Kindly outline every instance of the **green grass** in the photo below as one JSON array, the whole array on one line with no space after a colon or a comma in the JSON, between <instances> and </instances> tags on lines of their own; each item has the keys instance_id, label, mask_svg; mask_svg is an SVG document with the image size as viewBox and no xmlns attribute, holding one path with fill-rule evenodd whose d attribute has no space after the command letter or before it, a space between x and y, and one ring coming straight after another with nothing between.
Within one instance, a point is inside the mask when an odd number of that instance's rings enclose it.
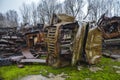
<instances>
[{"instance_id":1,"label":"green grass","mask_svg":"<svg viewBox=\"0 0 120 80\"><path fill-rule=\"evenodd\" d=\"M9 66L0 67L0 77L1 77L5 80L15 80L15 79L17 80L22 77L25 76L33 74L41 74L45 76L46 76L50 73L57 74L59 74L63 72L67 74L69 75L67 76L71 76L65 80L85 80L86 78L90 78L90 80L120 80L120 74L117 74L116 71L118 69L114 69L113 66L120 66L120 62L113 61L113 60L109 58L104 58L104 57L102 58L100 63L94 66L97 66L103 69L102 71L99 71L95 73L90 71L87 66L85 66L81 69L83 70L78 71L77 68L78 67L72 67L70 66L62 68L53 68L49 66L41 64L25 65L25 67L23 68L19 68L15 65Z\"/></svg>"}]
</instances>

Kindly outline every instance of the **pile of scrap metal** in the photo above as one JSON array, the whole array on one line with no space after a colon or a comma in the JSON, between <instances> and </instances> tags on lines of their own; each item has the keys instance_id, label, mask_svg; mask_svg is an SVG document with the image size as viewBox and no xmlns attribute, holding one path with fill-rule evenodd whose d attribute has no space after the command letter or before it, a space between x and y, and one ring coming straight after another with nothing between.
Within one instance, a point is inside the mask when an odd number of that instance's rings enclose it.
<instances>
[{"instance_id":1,"label":"pile of scrap metal","mask_svg":"<svg viewBox=\"0 0 120 80\"><path fill-rule=\"evenodd\" d=\"M53 15L53 17L51 25L47 26L48 30L47 39L48 53L47 60L47 64L52 66L55 67L62 67L68 65L75 65L80 62L83 61L89 64L89 65L98 63L100 59L101 55L102 42L102 38L101 31L97 28L99 27L95 26L91 27L89 22L87 23L82 23L81 27L80 25L79 27L77 20L76 22L74 17L63 14L59 14L61 15Z\"/></svg>"},{"instance_id":2,"label":"pile of scrap metal","mask_svg":"<svg viewBox=\"0 0 120 80\"><path fill-rule=\"evenodd\" d=\"M74 17L64 14L53 14L53 16L51 20L51 24L47 26L45 26L40 29L34 30L32 27L32 30L27 30L24 34L23 40L24 39L26 43L27 44L24 44L20 45L20 50L22 54L23 55L12 57L10 57L11 62L12 61L14 61L20 64L19 67L22 67L21 63L29 62L33 62L46 63L51 66L56 67L63 67L69 65L75 65L82 62L88 63L89 65L98 63L100 59L101 55L102 41L102 37L101 32L97 26L91 26L92 23L88 22L81 23L80 27L77 21L76 22ZM47 56L46 59L41 59L42 54ZM23 30L22 34L24 32Z\"/></svg>"},{"instance_id":3,"label":"pile of scrap metal","mask_svg":"<svg viewBox=\"0 0 120 80\"><path fill-rule=\"evenodd\" d=\"M17 32L17 28L16 27L10 28L12 27L0 27L0 66L3 65L8 65L12 63L12 61L7 57L15 55L19 55L20 47L18 46L22 45L20 44L24 42L24 41L19 34L17 34L16 30Z\"/></svg>"},{"instance_id":4,"label":"pile of scrap metal","mask_svg":"<svg viewBox=\"0 0 120 80\"><path fill-rule=\"evenodd\" d=\"M104 55L108 57L110 57L116 59L120 58L119 48L120 50L119 45L120 47L120 17L116 17L116 16L110 18L105 16L105 14L103 14L100 19L99 19L97 24L98 24L100 30L101 30L103 38L103 52L104 50L103 55Z\"/></svg>"},{"instance_id":5,"label":"pile of scrap metal","mask_svg":"<svg viewBox=\"0 0 120 80\"><path fill-rule=\"evenodd\" d=\"M0 56L2 57L6 57L8 55L18 52L19 48L19 43L20 45L22 41L23 43L23 41L19 35L18 35L16 31L17 31L16 28L17 27L12 28L6 27L3 28L2 26L0 29L0 53L1 51Z\"/></svg>"},{"instance_id":6,"label":"pile of scrap metal","mask_svg":"<svg viewBox=\"0 0 120 80\"><path fill-rule=\"evenodd\" d=\"M46 63L46 60L44 59L40 59L41 56L46 56L47 53L46 48L46 43L44 39L43 25L41 29L41 27L39 28L37 28L33 27L32 30L25 33L24 36L26 43L26 45L22 46L21 51L24 57L24 58L19 61L19 63L34 62L42 63Z\"/></svg>"},{"instance_id":7,"label":"pile of scrap metal","mask_svg":"<svg viewBox=\"0 0 120 80\"><path fill-rule=\"evenodd\" d=\"M79 26L77 22L77 21L74 20L74 17L63 14L58 14L60 15L53 14L53 17L51 21L51 25L50 25L46 27L48 31L47 30L48 34L47 32L47 38L46 42L47 40L48 53L47 60L47 64L55 67L62 67L66 65L70 64L72 56L72 47L73 43L77 30Z\"/></svg>"},{"instance_id":8,"label":"pile of scrap metal","mask_svg":"<svg viewBox=\"0 0 120 80\"><path fill-rule=\"evenodd\" d=\"M1 32L0 42L1 46L0 44L0 65L7 65L6 62L9 63L15 63L13 62L17 63L32 62L41 62L41 61L45 63L45 60L36 59L43 54L44 55L46 55L45 49L46 43L45 45L44 40L43 36L44 36L42 28L43 28L43 24L41 29L41 25L37 27L33 27L32 29L29 28L23 29L27 31L25 32L24 33L22 28L22 30L17 30L13 28L1 28L0 31L1 31L0 34Z\"/></svg>"},{"instance_id":9,"label":"pile of scrap metal","mask_svg":"<svg viewBox=\"0 0 120 80\"><path fill-rule=\"evenodd\" d=\"M12 57L12 60L17 61L17 63L20 63L18 64L20 68L21 67L24 66L20 64L25 63L32 63L30 62L35 63L33 62L42 63L46 63L46 59L40 58L47 55L47 50L46 45L44 33L45 35L45 33L43 29L44 27L44 25L40 24L42 25L35 26L28 28L24 29L26 28L22 29L22 32L23 30L27 32L23 32L24 34L23 33L24 37L26 44L25 44L21 46L21 50L22 56L20 56L16 58L17 57Z\"/></svg>"},{"instance_id":10,"label":"pile of scrap metal","mask_svg":"<svg viewBox=\"0 0 120 80\"><path fill-rule=\"evenodd\" d=\"M103 34L103 38L106 39L120 38L120 17L116 17L116 16L110 18L105 16L105 14L103 14L100 19L99 19L97 24L101 30Z\"/></svg>"}]
</instances>

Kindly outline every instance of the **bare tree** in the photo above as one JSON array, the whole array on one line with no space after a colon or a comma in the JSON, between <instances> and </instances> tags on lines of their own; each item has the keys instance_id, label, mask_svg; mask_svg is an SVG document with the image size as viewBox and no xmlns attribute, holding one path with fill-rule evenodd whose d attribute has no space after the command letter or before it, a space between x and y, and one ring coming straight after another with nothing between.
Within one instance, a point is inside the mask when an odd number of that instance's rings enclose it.
<instances>
[{"instance_id":1,"label":"bare tree","mask_svg":"<svg viewBox=\"0 0 120 80\"><path fill-rule=\"evenodd\" d=\"M5 18L3 14L1 12L0 15L0 27L4 27L4 22Z\"/></svg>"},{"instance_id":2,"label":"bare tree","mask_svg":"<svg viewBox=\"0 0 120 80\"><path fill-rule=\"evenodd\" d=\"M17 27L18 25L18 16L17 12L13 10L10 10L6 12L6 25L12 27Z\"/></svg>"},{"instance_id":3,"label":"bare tree","mask_svg":"<svg viewBox=\"0 0 120 80\"><path fill-rule=\"evenodd\" d=\"M84 6L84 1L82 0L65 0L64 4L65 12L66 13L75 17L77 17L77 15L81 12L83 11L81 10Z\"/></svg>"},{"instance_id":4,"label":"bare tree","mask_svg":"<svg viewBox=\"0 0 120 80\"><path fill-rule=\"evenodd\" d=\"M83 17L88 19L91 20L95 20L97 21L103 13L107 12L109 16L118 15L119 15L119 10L120 12L119 6L120 8L120 1L118 0L87 0L88 4L88 6L87 15L85 16L82 10L83 10L84 5L86 5L85 1L83 0L66 0L62 3L60 3L60 0L41 0L38 5L35 5L35 3L33 3L30 5L28 5L24 3L23 4L20 10L21 10L21 12L24 24L25 23L30 23L30 22L34 24L35 26L37 23L37 22L45 24L46 23L50 23L51 18L53 13L63 13L68 14L75 17L75 18L79 20L83 19Z\"/></svg>"},{"instance_id":5,"label":"bare tree","mask_svg":"<svg viewBox=\"0 0 120 80\"><path fill-rule=\"evenodd\" d=\"M105 13L109 16L114 16L116 14L117 16L117 14L119 11L118 12L119 8L119 3L120 1L118 0L88 0L88 15L90 20L96 20L97 21L103 13Z\"/></svg>"},{"instance_id":6,"label":"bare tree","mask_svg":"<svg viewBox=\"0 0 120 80\"><path fill-rule=\"evenodd\" d=\"M119 15L120 17L120 12L119 14L120 10L119 7L120 9L120 1L118 0L117 0L115 4L113 5L116 6L114 10L116 10L114 12L116 13L114 15L118 16Z\"/></svg>"},{"instance_id":7,"label":"bare tree","mask_svg":"<svg viewBox=\"0 0 120 80\"><path fill-rule=\"evenodd\" d=\"M92 0L88 0L88 9L89 19L92 20L97 20L98 13L99 5L99 1L98 0L96 1Z\"/></svg>"},{"instance_id":8,"label":"bare tree","mask_svg":"<svg viewBox=\"0 0 120 80\"><path fill-rule=\"evenodd\" d=\"M39 18L42 22L45 22L50 23L50 19L51 19L53 13L60 13L59 10L61 7L59 6L61 6L58 2L57 0L42 0L39 4L37 8L38 9L39 17ZM41 18L42 19L40 19L40 18Z\"/></svg>"},{"instance_id":9,"label":"bare tree","mask_svg":"<svg viewBox=\"0 0 120 80\"><path fill-rule=\"evenodd\" d=\"M37 23L37 8L35 4L36 3L32 3L31 5L31 9L32 19L33 24L36 25Z\"/></svg>"},{"instance_id":10,"label":"bare tree","mask_svg":"<svg viewBox=\"0 0 120 80\"><path fill-rule=\"evenodd\" d=\"M38 20L38 22L44 24L45 22L45 16L44 18L45 14L43 10L43 4L41 2L37 7Z\"/></svg>"},{"instance_id":11,"label":"bare tree","mask_svg":"<svg viewBox=\"0 0 120 80\"><path fill-rule=\"evenodd\" d=\"M30 6L24 3L23 3L20 9L23 21L24 24L29 23L30 23L31 16L30 13Z\"/></svg>"}]
</instances>

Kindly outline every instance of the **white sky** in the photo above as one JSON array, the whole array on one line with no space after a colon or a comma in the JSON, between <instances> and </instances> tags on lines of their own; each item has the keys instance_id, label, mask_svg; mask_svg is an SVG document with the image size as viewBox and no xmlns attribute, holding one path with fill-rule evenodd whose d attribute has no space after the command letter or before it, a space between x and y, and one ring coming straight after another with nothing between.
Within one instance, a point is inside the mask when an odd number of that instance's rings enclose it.
<instances>
[{"instance_id":1,"label":"white sky","mask_svg":"<svg viewBox=\"0 0 120 80\"><path fill-rule=\"evenodd\" d=\"M37 4L40 3L38 2L42 0L0 0L0 12L5 13L9 10L13 10L17 11L18 15L20 16L21 15L20 11L20 7L21 7L23 3L30 4L33 2ZM60 0L58 1L63 2L65 0Z\"/></svg>"},{"instance_id":2,"label":"white sky","mask_svg":"<svg viewBox=\"0 0 120 80\"><path fill-rule=\"evenodd\" d=\"M18 12L20 7L22 6L22 3L32 4L30 3L35 2L36 4L39 3L40 0L0 0L0 12L4 13L9 10L11 9L12 10L16 10ZM60 2L61 2L65 0L60 0Z\"/></svg>"},{"instance_id":3,"label":"white sky","mask_svg":"<svg viewBox=\"0 0 120 80\"><path fill-rule=\"evenodd\" d=\"M27 3L28 4L32 3L33 2L38 3L40 1L38 0L0 0L0 12L4 13L9 10L12 9L10 10L14 10L19 11L19 9L23 2Z\"/></svg>"},{"instance_id":4,"label":"white sky","mask_svg":"<svg viewBox=\"0 0 120 80\"><path fill-rule=\"evenodd\" d=\"M83 0L85 1L85 4L83 8L82 9L82 10L86 16L87 14L88 3L87 0Z\"/></svg>"},{"instance_id":5,"label":"white sky","mask_svg":"<svg viewBox=\"0 0 120 80\"><path fill-rule=\"evenodd\" d=\"M38 2L42 0L0 0L0 12L5 13L9 10L16 10L19 16L21 15L20 11L20 7L21 7L23 3L30 4L33 2L37 4L38 3L40 3ZM85 5L83 9L82 9L84 13L86 13L87 7L87 5ZM58 0L59 2L63 2L65 0ZM87 0L83 0L85 1Z\"/></svg>"},{"instance_id":6,"label":"white sky","mask_svg":"<svg viewBox=\"0 0 120 80\"><path fill-rule=\"evenodd\" d=\"M35 2L36 4L40 1L38 0L0 0L0 12L5 13L9 10L13 10L17 11L17 12L20 18L21 13L20 12L20 7L21 7L23 3L32 4L30 3Z\"/></svg>"}]
</instances>

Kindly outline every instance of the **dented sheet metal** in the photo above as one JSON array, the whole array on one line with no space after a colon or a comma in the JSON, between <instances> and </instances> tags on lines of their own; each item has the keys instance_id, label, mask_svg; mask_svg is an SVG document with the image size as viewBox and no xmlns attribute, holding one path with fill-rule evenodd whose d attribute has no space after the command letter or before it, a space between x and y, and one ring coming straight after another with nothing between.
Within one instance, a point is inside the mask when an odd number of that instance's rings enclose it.
<instances>
[{"instance_id":1,"label":"dented sheet metal","mask_svg":"<svg viewBox=\"0 0 120 80\"><path fill-rule=\"evenodd\" d=\"M73 49L74 49L73 54L72 61L72 65L75 65L77 62L82 61L87 61L87 63L92 64L94 64L98 62L100 57L101 57L102 40L102 36L100 30L96 27L97 28L92 28L88 30L88 34L86 29L87 25L86 23L81 25L84 25L80 27L79 28L79 29L76 36ZM85 34L87 34L87 39L85 35ZM85 46L84 48L84 44L85 42ZM86 39L88 40L85 40Z\"/></svg>"},{"instance_id":2,"label":"dented sheet metal","mask_svg":"<svg viewBox=\"0 0 120 80\"><path fill-rule=\"evenodd\" d=\"M104 13L98 21L97 24L101 30L103 35L103 38L106 39L116 38L120 38L120 17L115 16L111 17L104 16L106 15Z\"/></svg>"},{"instance_id":3,"label":"dented sheet metal","mask_svg":"<svg viewBox=\"0 0 120 80\"><path fill-rule=\"evenodd\" d=\"M46 60L44 59L22 59L21 58L20 63L31 62L42 63L46 63Z\"/></svg>"},{"instance_id":4,"label":"dented sheet metal","mask_svg":"<svg viewBox=\"0 0 120 80\"><path fill-rule=\"evenodd\" d=\"M72 61L72 65L74 65L81 59L81 55L83 47L84 36L85 32L86 24L81 24L84 26L80 26L76 35L75 40L73 46L73 52Z\"/></svg>"},{"instance_id":5,"label":"dented sheet metal","mask_svg":"<svg viewBox=\"0 0 120 80\"><path fill-rule=\"evenodd\" d=\"M87 58L89 64L93 64L98 63L101 56L102 46L102 34L98 28L96 27L97 28L93 28L89 30L87 40L85 49Z\"/></svg>"}]
</instances>

